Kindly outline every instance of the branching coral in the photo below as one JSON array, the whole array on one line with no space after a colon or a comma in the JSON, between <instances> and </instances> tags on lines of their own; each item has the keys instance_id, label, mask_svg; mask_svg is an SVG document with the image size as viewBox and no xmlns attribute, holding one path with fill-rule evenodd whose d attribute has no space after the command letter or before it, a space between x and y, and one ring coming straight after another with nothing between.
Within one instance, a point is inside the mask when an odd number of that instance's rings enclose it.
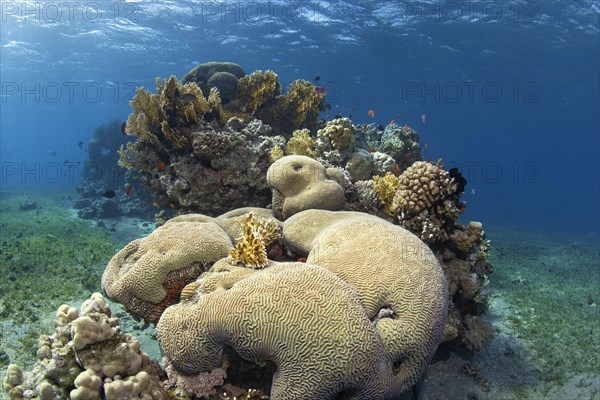
<instances>
[{"instance_id":1,"label":"branching coral","mask_svg":"<svg viewBox=\"0 0 600 400\"><path fill-rule=\"evenodd\" d=\"M263 219L255 220L252 211L240 222L242 235L237 241L234 247L230 252L230 254L234 263L257 269L264 268L267 264L267 246L280 238L280 229L273 219Z\"/></svg>"}]
</instances>

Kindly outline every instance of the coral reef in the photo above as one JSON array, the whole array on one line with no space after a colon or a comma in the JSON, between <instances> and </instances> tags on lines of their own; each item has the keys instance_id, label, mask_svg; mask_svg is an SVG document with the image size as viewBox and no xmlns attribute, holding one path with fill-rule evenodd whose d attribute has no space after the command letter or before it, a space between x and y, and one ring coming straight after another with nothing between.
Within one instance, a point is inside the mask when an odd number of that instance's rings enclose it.
<instances>
[{"instance_id":1,"label":"coral reef","mask_svg":"<svg viewBox=\"0 0 600 400\"><path fill-rule=\"evenodd\" d=\"M282 91L277 74L270 70L264 71L259 70L240 79L238 95L239 105L242 111L249 114L253 114L260 110L265 110L274 104L276 98L281 95Z\"/></svg>"},{"instance_id":2,"label":"coral reef","mask_svg":"<svg viewBox=\"0 0 600 400\"><path fill-rule=\"evenodd\" d=\"M184 75L180 83L185 84L193 82L199 86L204 94L207 98L212 88L218 89L222 100L224 104L236 99L240 79L244 77L246 74L242 67L232 62L208 62L197 66Z\"/></svg>"},{"instance_id":3,"label":"coral reef","mask_svg":"<svg viewBox=\"0 0 600 400\"><path fill-rule=\"evenodd\" d=\"M39 339L37 354L38 360L31 371L25 373L15 364L10 365L3 383L4 389L12 399L41 399L70 398L76 400L110 398L136 398L152 400L168 399L160 383L163 377L159 366L152 362L146 354L141 351L140 344L132 335L120 332L118 319L111 317L111 311L101 294L95 292L81 307L79 312L75 308L64 305L59 308L56 314L54 334L50 336L42 335Z\"/></svg>"},{"instance_id":4,"label":"coral reef","mask_svg":"<svg viewBox=\"0 0 600 400\"><path fill-rule=\"evenodd\" d=\"M165 308L179 301L181 289L187 284L193 281L215 261L227 255L233 246L229 236L211 217L192 214L173 218L145 238L134 240L112 258L106 268L102 277L102 287L110 298L123 304L134 314L152 322L156 322Z\"/></svg>"},{"instance_id":5,"label":"coral reef","mask_svg":"<svg viewBox=\"0 0 600 400\"><path fill-rule=\"evenodd\" d=\"M398 394L415 384L432 357L441 339L447 317L448 303L447 283L437 259L428 247L413 234L398 226L371 215L353 212L334 212L322 210L307 210L294 215L284 222L283 238L286 247L305 257L308 262L330 270L358 291L360 301L368 317L376 322L375 326L383 342L388 360L393 364Z\"/></svg>"},{"instance_id":6,"label":"coral reef","mask_svg":"<svg viewBox=\"0 0 600 400\"><path fill-rule=\"evenodd\" d=\"M317 153L318 157L329 161L332 165L341 166L344 161L348 159L354 148L355 142L354 130L350 119L346 118L339 118L328 122L325 128L318 130L316 143Z\"/></svg>"},{"instance_id":7,"label":"coral reef","mask_svg":"<svg viewBox=\"0 0 600 400\"><path fill-rule=\"evenodd\" d=\"M292 137L288 141L285 150L285 155L304 155L313 158L315 158L314 150L316 145L315 141L310 135L310 131L307 129L303 129L299 130L295 130L292 134Z\"/></svg>"},{"instance_id":8,"label":"coral reef","mask_svg":"<svg viewBox=\"0 0 600 400\"><path fill-rule=\"evenodd\" d=\"M331 272L313 265L301 263L270 263L269 267L254 273L232 284L229 276L233 271L222 270L205 276L199 280L198 295L194 300L169 307L162 316L157 326L157 334L166 355L179 374L195 375L219 367L224 346L230 346L245 359L257 362L270 360L277 366L271 390L271 399L334 399L338 393L348 393L353 398L382 399L392 385L392 365L386 362L385 352L378 334L365 314L354 289Z\"/></svg>"},{"instance_id":9,"label":"coral reef","mask_svg":"<svg viewBox=\"0 0 600 400\"><path fill-rule=\"evenodd\" d=\"M415 130L406 125L402 126L392 123L385 127L379 146L380 151L391 156L398 164L400 171L404 171L415 162L421 160L420 149L420 138Z\"/></svg>"},{"instance_id":10,"label":"coral reef","mask_svg":"<svg viewBox=\"0 0 600 400\"><path fill-rule=\"evenodd\" d=\"M414 163L399 177L391 173L381 176L375 176L372 181L361 183L358 187L363 188L359 194L358 208L377 214L371 210L375 206L384 211L387 218L396 218L400 225L417 235L435 252L448 278L450 289L451 313L444 337L445 341L455 341L472 350L481 350L492 337L490 328L479 316L485 311L487 299L487 277L492 271L491 266L486 260L490 245L485 239L482 223L472 221L465 227L458 220L466 205L460 200L466 181L455 168L445 172L441 164L419 161Z\"/></svg>"},{"instance_id":11,"label":"coral reef","mask_svg":"<svg viewBox=\"0 0 600 400\"><path fill-rule=\"evenodd\" d=\"M229 252L233 263L240 264L244 266L258 269L266 267L267 263L267 246L280 238L280 229L277 223L270 219L263 219L255 220L251 211L240 223L242 235L236 242L234 248Z\"/></svg>"},{"instance_id":12,"label":"coral reef","mask_svg":"<svg viewBox=\"0 0 600 400\"><path fill-rule=\"evenodd\" d=\"M119 158L119 148L129 142L129 137L123 134L122 129L123 121L114 120L108 123L98 126L94 131L93 137L87 144L88 158L84 163L83 183L76 189L82 197L74 202L73 207L78 210L78 217L88 219L112 218L124 215L131 216L148 217L152 210L144 204L151 199L142 185L137 184L140 177L136 172L127 170L117 165ZM115 192L115 198L103 197L103 193ZM80 146L83 150L84 143L80 141Z\"/></svg>"},{"instance_id":13,"label":"coral reef","mask_svg":"<svg viewBox=\"0 0 600 400\"><path fill-rule=\"evenodd\" d=\"M200 212L214 214L225 212L232 208L252 205L257 206L266 206L270 200L270 193L265 178L265 173L270 164L269 157L271 148L283 147L285 143L283 137L273 135L270 127L257 120L246 123L237 118L232 118L223 126L216 128L200 123L194 126L188 136L189 148L185 151L174 151L164 152L157 146L139 143L122 150L125 157L133 162L132 167L141 172L156 204L170 212L177 211Z\"/></svg>"},{"instance_id":14,"label":"coral reef","mask_svg":"<svg viewBox=\"0 0 600 400\"><path fill-rule=\"evenodd\" d=\"M331 210L339 210L344 206L345 202L344 190L337 181L329 179L328 171L321 163L307 156L294 155L284 157L270 166L267 172L267 180L269 185L273 190L273 200L272 205L275 217L285 219L300 211L312 208Z\"/></svg>"}]
</instances>

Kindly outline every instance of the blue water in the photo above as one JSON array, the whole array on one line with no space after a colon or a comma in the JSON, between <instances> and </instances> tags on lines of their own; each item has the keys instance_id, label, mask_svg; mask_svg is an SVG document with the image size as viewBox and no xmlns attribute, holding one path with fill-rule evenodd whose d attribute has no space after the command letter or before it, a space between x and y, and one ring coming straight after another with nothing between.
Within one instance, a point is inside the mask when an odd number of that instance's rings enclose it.
<instances>
[{"instance_id":1,"label":"blue water","mask_svg":"<svg viewBox=\"0 0 600 400\"><path fill-rule=\"evenodd\" d=\"M273 69L284 84L300 77L311 81L318 75L332 105L331 114L351 115L354 123L405 123L417 129L428 146L425 156L460 168L469 182L464 197L468 204L465 219L588 235L597 239L599 228L599 75L599 8L597 1L425 1L387 1L217 2L191 1L1 2L1 187L31 189L45 185L75 186L80 180L86 155L77 144L90 138L95 127L116 118L125 119L130 111L128 104L137 85L154 90L154 77L181 76L198 64L209 61L231 61L240 64L248 73L258 69ZM370 108L376 112L373 119L366 114Z\"/></svg>"}]
</instances>

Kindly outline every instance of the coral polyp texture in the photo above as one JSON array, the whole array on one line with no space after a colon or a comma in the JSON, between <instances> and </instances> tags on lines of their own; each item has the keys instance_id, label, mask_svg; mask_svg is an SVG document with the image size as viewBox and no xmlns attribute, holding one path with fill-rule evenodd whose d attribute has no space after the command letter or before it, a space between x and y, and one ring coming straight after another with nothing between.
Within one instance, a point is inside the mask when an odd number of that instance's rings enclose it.
<instances>
[{"instance_id":1,"label":"coral polyp texture","mask_svg":"<svg viewBox=\"0 0 600 400\"><path fill-rule=\"evenodd\" d=\"M55 331L51 336L43 335L39 337L37 354L38 360L31 371L24 372L15 364L10 365L3 383L4 389L12 399L38 399L45 400L70 398L74 400L132 398L151 400L159 400L168 398L161 384L162 377L160 367L141 351L140 343L131 335L120 331L118 319L111 317L111 311L100 293L95 293L83 303L80 310L64 305L58 309L54 323Z\"/></svg>"},{"instance_id":2,"label":"coral polyp texture","mask_svg":"<svg viewBox=\"0 0 600 400\"><path fill-rule=\"evenodd\" d=\"M328 176L328 171L321 163L307 156L294 155L281 158L271 165L267 172L267 181L273 191L273 200L272 204L275 216L284 219L300 211L313 208L317 209L338 210L345 205L345 195L344 190L337 181Z\"/></svg>"},{"instance_id":3,"label":"coral polyp texture","mask_svg":"<svg viewBox=\"0 0 600 400\"><path fill-rule=\"evenodd\" d=\"M198 289L201 293L194 301L181 303L168 308L162 316L157 326L157 335L165 354L179 374L193 375L220 367L224 346L231 347L245 359L257 362L271 360L277 367L271 390L271 399L335 399L338 394L345 393L352 399L380 399L388 396L388 392L394 388L391 363L387 362L382 342L373 325L366 315L354 289L330 271L313 265L301 263L271 263L268 267L225 287L215 284L215 280L228 280L229 271L223 270L200 279ZM209 285L209 290L202 289L204 285ZM220 290L210 290L215 285Z\"/></svg>"},{"instance_id":4,"label":"coral polyp texture","mask_svg":"<svg viewBox=\"0 0 600 400\"><path fill-rule=\"evenodd\" d=\"M184 286L194 280L217 260L228 255L233 246L232 241L223 228L210 217L192 214L173 218L145 238L135 240L127 245L112 258L105 270L102 279L102 287L110 298L123 304L133 313L151 322L156 322L165 308L179 301L180 292Z\"/></svg>"},{"instance_id":5,"label":"coral polyp texture","mask_svg":"<svg viewBox=\"0 0 600 400\"><path fill-rule=\"evenodd\" d=\"M393 365L400 392L406 390L416 382L428 364L442 338L448 312L448 293L446 280L436 257L427 246L414 235L405 229L374 216L353 212L334 212L322 210L307 210L294 215L284 222L283 238L287 248L306 257L308 263L316 264L333 272L358 291L360 301L368 317L375 322L375 326L383 342L389 362Z\"/></svg>"}]
</instances>

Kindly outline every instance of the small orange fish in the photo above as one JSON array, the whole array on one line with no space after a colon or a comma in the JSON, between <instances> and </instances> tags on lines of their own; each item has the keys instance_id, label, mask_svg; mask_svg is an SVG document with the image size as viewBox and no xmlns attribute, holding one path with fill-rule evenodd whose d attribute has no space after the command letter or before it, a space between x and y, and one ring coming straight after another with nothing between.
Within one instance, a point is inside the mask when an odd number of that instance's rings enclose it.
<instances>
[{"instance_id":1,"label":"small orange fish","mask_svg":"<svg viewBox=\"0 0 600 400\"><path fill-rule=\"evenodd\" d=\"M370 147L368 149L369 152L373 153L378 151L376 148Z\"/></svg>"},{"instance_id":2,"label":"small orange fish","mask_svg":"<svg viewBox=\"0 0 600 400\"><path fill-rule=\"evenodd\" d=\"M129 184L131 183L126 183L124 186L124 192L125 192L127 196L131 196L131 195L133 191L133 185Z\"/></svg>"},{"instance_id":3,"label":"small orange fish","mask_svg":"<svg viewBox=\"0 0 600 400\"><path fill-rule=\"evenodd\" d=\"M157 166L157 169L159 172L165 169L165 163L162 161L160 161Z\"/></svg>"},{"instance_id":4,"label":"small orange fish","mask_svg":"<svg viewBox=\"0 0 600 400\"><path fill-rule=\"evenodd\" d=\"M169 205L170 208L173 209L176 207L174 203L172 202L170 202Z\"/></svg>"},{"instance_id":5,"label":"small orange fish","mask_svg":"<svg viewBox=\"0 0 600 400\"><path fill-rule=\"evenodd\" d=\"M398 176L400 175L400 169L398 163L396 163L395 166L395 175Z\"/></svg>"},{"instance_id":6,"label":"small orange fish","mask_svg":"<svg viewBox=\"0 0 600 400\"><path fill-rule=\"evenodd\" d=\"M374 117L375 115L375 111L371 109L369 109L367 113L369 117Z\"/></svg>"}]
</instances>

